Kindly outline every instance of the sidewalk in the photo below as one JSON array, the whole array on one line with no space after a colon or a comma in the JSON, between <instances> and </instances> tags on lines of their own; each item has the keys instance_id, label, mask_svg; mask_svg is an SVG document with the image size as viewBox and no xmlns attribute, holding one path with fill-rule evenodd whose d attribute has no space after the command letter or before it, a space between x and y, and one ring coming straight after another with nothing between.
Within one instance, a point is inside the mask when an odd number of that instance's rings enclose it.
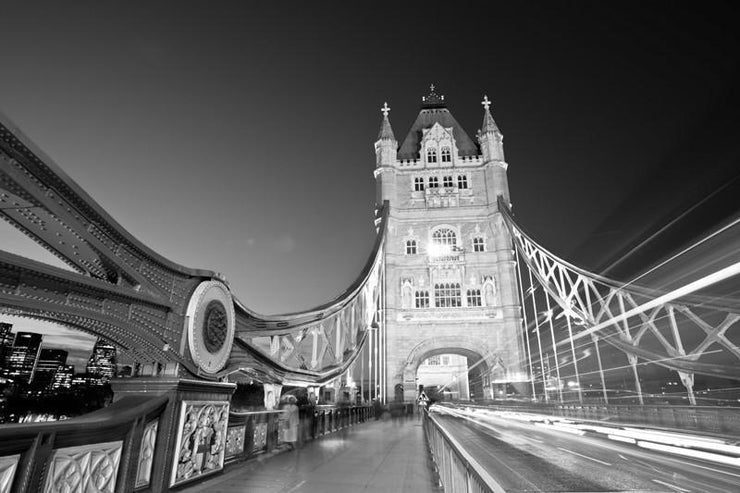
<instances>
[{"instance_id":1,"label":"sidewalk","mask_svg":"<svg viewBox=\"0 0 740 493\"><path fill-rule=\"evenodd\" d=\"M288 493L309 492L322 493L345 492L426 492L441 491L436 485L430 456L425 441L421 423L415 416L394 421L372 421L349 428L307 443L301 449L262 457L226 468L226 472L213 478L198 482L182 491L190 493L201 492L249 492Z\"/></svg>"}]
</instances>

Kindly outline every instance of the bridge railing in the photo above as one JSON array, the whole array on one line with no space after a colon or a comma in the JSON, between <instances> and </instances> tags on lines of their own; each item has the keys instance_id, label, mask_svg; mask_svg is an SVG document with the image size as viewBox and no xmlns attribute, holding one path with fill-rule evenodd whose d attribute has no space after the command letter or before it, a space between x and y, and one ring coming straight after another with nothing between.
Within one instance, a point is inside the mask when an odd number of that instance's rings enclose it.
<instances>
[{"instance_id":1,"label":"bridge railing","mask_svg":"<svg viewBox=\"0 0 740 493\"><path fill-rule=\"evenodd\" d=\"M227 464L246 460L261 453L276 451L283 443L280 431L282 424L281 417L284 411L278 410L272 411L230 412L225 450L225 460ZM373 416L373 407L367 406L326 407L300 409L300 418L299 435L303 441L314 439L366 421Z\"/></svg>"},{"instance_id":2,"label":"bridge railing","mask_svg":"<svg viewBox=\"0 0 740 493\"><path fill-rule=\"evenodd\" d=\"M490 492L501 493L505 491L502 486L497 483L473 457L468 454L456 439L452 437L432 413L424 410L424 428L429 448L438 474L439 480L445 492L464 493L486 493Z\"/></svg>"},{"instance_id":3,"label":"bridge railing","mask_svg":"<svg viewBox=\"0 0 740 493\"><path fill-rule=\"evenodd\" d=\"M27 424L0 425L0 493L76 491L131 491L149 486L151 481L159 423L168 402L168 397L152 398L126 397L106 408L82 417L63 421Z\"/></svg>"}]
</instances>

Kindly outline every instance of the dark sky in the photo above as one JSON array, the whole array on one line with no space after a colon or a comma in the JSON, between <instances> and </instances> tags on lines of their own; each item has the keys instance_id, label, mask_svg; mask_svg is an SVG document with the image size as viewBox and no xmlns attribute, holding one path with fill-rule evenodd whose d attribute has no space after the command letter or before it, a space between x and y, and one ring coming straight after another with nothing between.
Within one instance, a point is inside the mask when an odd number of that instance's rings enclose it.
<instances>
[{"instance_id":1,"label":"dark sky","mask_svg":"<svg viewBox=\"0 0 740 493\"><path fill-rule=\"evenodd\" d=\"M486 2L484 7L463 3L373 2L359 8L352 2L48 2L4 2L0 7L0 109L138 239L177 263L225 272L237 296L248 306L262 313L288 312L315 306L341 293L360 271L373 245L374 148L384 100L393 108L390 117L398 141L402 140L419 110L420 99L433 82L458 120L472 137L481 124L483 94L493 99L493 114L504 135L511 193L519 222L546 247L576 263L597 263L582 251L594 232L608 241L628 235L624 224L610 231L608 219L635 209L641 182L657 183L653 193L658 203L673 203L680 198L657 177L670 176L674 167L710 176L717 164L696 154L711 136L697 131L718 120L733 122L726 135L737 136L737 100L739 48L736 20L729 3L694 2L692 7L653 1L647 9L636 3L572 2ZM0 225L0 248L40 257L6 225ZM693 148L691 162L684 158L683 148ZM651 221L651 211L644 211L639 221ZM691 179L679 180L691 189Z\"/></svg>"}]
</instances>

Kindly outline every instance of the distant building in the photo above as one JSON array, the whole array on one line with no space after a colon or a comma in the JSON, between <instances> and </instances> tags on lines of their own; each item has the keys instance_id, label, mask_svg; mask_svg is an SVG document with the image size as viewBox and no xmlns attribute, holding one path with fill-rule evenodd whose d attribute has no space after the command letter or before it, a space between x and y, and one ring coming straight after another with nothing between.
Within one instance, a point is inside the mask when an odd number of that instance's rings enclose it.
<instances>
[{"instance_id":1,"label":"distant building","mask_svg":"<svg viewBox=\"0 0 740 493\"><path fill-rule=\"evenodd\" d=\"M445 354L430 356L420 364L417 371L417 385L422 385L426 388L433 388L447 399L456 400L466 400L470 399L469 392L468 367L467 358L463 356L454 354Z\"/></svg>"},{"instance_id":2,"label":"distant building","mask_svg":"<svg viewBox=\"0 0 740 493\"><path fill-rule=\"evenodd\" d=\"M18 332L15 337L11 353L8 359L8 377L18 383L31 383L42 340L42 335L37 333L25 332Z\"/></svg>"},{"instance_id":3,"label":"distant building","mask_svg":"<svg viewBox=\"0 0 740 493\"><path fill-rule=\"evenodd\" d=\"M44 387L52 386L51 385L57 372L61 366L66 365L68 354L67 350L46 348L41 348L32 379L35 386Z\"/></svg>"},{"instance_id":4,"label":"distant building","mask_svg":"<svg viewBox=\"0 0 740 493\"><path fill-rule=\"evenodd\" d=\"M57 370L53 378L51 385L52 390L60 390L67 389L71 388L74 375L74 366L70 365L62 364Z\"/></svg>"},{"instance_id":5,"label":"distant building","mask_svg":"<svg viewBox=\"0 0 740 493\"><path fill-rule=\"evenodd\" d=\"M13 343L14 335L12 332L12 324L0 322L0 371L4 374L8 364L7 360L11 354Z\"/></svg>"},{"instance_id":6,"label":"distant building","mask_svg":"<svg viewBox=\"0 0 740 493\"><path fill-rule=\"evenodd\" d=\"M102 339L98 339L94 347L86 368L87 374L94 378L98 379L101 384L110 380L116 376L116 347Z\"/></svg>"}]
</instances>

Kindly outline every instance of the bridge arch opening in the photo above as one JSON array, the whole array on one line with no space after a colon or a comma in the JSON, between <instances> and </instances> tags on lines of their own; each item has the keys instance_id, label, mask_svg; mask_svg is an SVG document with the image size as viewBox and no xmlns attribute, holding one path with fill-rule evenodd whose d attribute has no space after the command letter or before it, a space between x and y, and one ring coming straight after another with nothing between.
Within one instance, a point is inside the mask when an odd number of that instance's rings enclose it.
<instances>
[{"instance_id":1,"label":"bridge arch opening","mask_svg":"<svg viewBox=\"0 0 740 493\"><path fill-rule=\"evenodd\" d=\"M477 341L473 338L459 337L441 337L421 342L408 356L404 373L404 400L411 401L416 399L420 384L434 394L435 398L449 400L485 400L493 398L493 387L494 375L502 370L499 357L486 349L486 345L481 341Z\"/></svg>"}]
</instances>

